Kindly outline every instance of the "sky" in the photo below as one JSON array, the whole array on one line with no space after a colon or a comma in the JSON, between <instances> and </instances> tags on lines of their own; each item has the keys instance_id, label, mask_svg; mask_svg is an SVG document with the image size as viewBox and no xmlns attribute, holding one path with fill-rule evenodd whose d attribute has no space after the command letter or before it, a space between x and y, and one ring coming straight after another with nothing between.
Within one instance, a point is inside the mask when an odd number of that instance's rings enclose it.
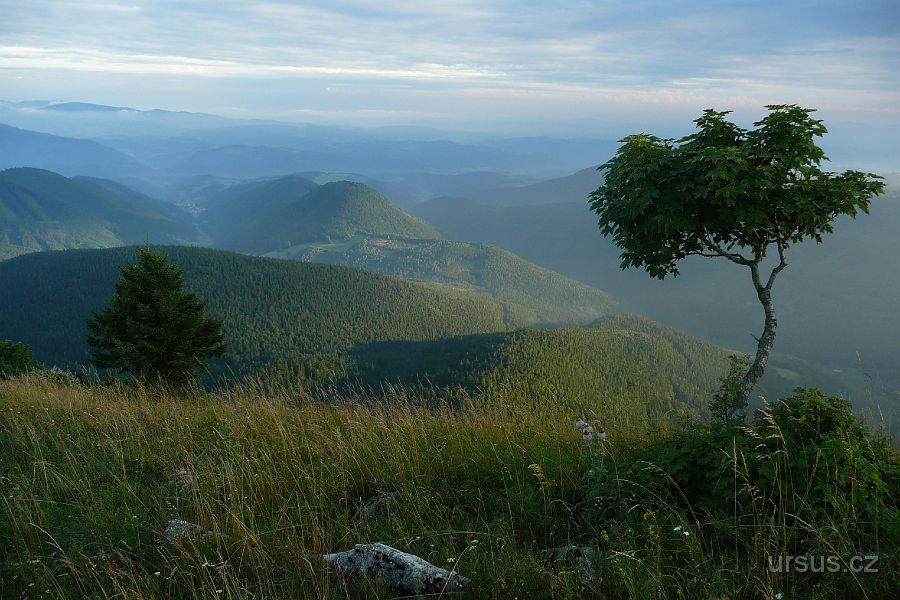
<instances>
[{"instance_id":1,"label":"sky","mask_svg":"<svg viewBox=\"0 0 900 600\"><path fill-rule=\"evenodd\" d=\"M820 109L820 117L875 126L900 123L900 4L899 0L711 1L441 0L293 2L243 2L197 0L122 2L114 0L0 0L0 100L47 99L204 112L229 116L361 126L399 125L504 130L535 134L572 133L605 123L670 123L693 120L703 108L732 109L739 120L760 117L766 104L795 103Z\"/></svg>"}]
</instances>

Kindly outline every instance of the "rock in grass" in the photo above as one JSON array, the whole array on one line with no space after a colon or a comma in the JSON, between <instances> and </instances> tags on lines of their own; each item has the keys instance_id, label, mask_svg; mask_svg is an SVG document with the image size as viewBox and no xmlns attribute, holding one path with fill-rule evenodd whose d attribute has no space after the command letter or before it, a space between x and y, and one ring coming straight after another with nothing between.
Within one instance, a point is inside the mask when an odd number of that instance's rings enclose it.
<instances>
[{"instance_id":1,"label":"rock in grass","mask_svg":"<svg viewBox=\"0 0 900 600\"><path fill-rule=\"evenodd\" d=\"M582 585L589 587L593 587L598 584L595 566L596 556L594 549L586 546L581 547L573 545L550 549L548 552L550 562L557 568L561 568L569 564L573 565Z\"/></svg>"},{"instance_id":2,"label":"rock in grass","mask_svg":"<svg viewBox=\"0 0 900 600\"><path fill-rule=\"evenodd\" d=\"M212 531L205 529L199 525L182 520L175 519L168 522L162 534L164 539L170 543L176 546L188 541L196 541L208 538L214 535Z\"/></svg>"},{"instance_id":3,"label":"rock in grass","mask_svg":"<svg viewBox=\"0 0 900 600\"><path fill-rule=\"evenodd\" d=\"M361 503L351 520L354 524L380 514L387 511L388 508L397 503L401 495L401 491L394 491L381 494L372 498L367 502Z\"/></svg>"},{"instance_id":4,"label":"rock in grass","mask_svg":"<svg viewBox=\"0 0 900 600\"><path fill-rule=\"evenodd\" d=\"M185 468L179 468L174 471L173 479L169 482L175 486L182 489L191 487L194 483L194 477L193 472Z\"/></svg>"},{"instance_id":5,"label":"rock in grass","mask_svg":"<svg viewBox=\"0 0 900 600\"><path fill-rule=\"evenodd\" d=\"M403 552L381 543L357 544L353 549L342 552L322 555L321 560L337 568L344 576L368 576L393 591L414 594L437 594L462 591L470 587L472 583L469 579L431 564L417 556Z\"/></svg>"}]
</instances>

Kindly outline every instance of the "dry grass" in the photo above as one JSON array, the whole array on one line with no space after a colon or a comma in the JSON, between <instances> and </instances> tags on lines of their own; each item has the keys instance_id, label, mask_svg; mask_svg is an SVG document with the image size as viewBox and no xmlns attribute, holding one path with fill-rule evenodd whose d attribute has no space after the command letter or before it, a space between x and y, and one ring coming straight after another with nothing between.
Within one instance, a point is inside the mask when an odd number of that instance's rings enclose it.
<instances>
[{"instance_id":1,"label":"dry grass","mask_svg":"<svg viewBox=\"0 0 900 600\"><path fill-rule=\"evenodd\" d=\"M380 592L363 582L345 583L316 565L315 554L344 550L357 543L381 541L467 575L477 583L470 598L678 597L683 588L696 598L735 597L767 597L779 582L766 574L756 580L733 563L721 563L706 550L701 536L665 541L659 536L685 520L662 498L663 513L642 520L646 505L622 506L622 522L633 517L634 529L621 544L606 544L606 524L584 522L593 498L586 482L601 468L615 475L619 439L637 440L648 432L607 426L610 444L588 450L572 423L577 415L532 412L474 398L454 398L454 407L412 396L398 387L377 398L324 393L314 398L300 391L247 386L215 395L196 393L185 398L141 388L119 389L60 385L33 377L0 382L0 589L11 598L334 598L379 596ZM593 591L579 584L573 568L557 572L547 565L542 550L571 543L601 546L600 586ZM170 519L186 519L214 532L214 536L177 549L162 541L159 533ZM361 501L392 491L402 492L399 501L382 514L356 522L352 519ZM187 469L191 476L175 482L177 469ZM647 507L661 500L646 497Z\"/></svg>"}]
</instances>

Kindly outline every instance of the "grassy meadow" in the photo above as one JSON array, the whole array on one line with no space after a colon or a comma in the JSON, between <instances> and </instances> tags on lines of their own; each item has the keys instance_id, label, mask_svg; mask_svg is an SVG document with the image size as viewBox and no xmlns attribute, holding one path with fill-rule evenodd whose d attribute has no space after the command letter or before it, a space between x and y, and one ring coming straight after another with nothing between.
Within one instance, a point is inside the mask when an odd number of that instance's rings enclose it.
<instances>
[{"instance_id":1,"label":"grassy meadow","mask_svg":"<svg viewBox=\"0 0 900 600\"><path fill-rule=\"evenodd\" d=\"M726 431L675 418L662 418L652 426L606 423L607 441L586 443L572 423L583 416L549 404L539 411L504 402L502 397L459 394L450 402L417 396L398 386L377 394L316 392L248 385L217 393L176 394L131 386L84 386L65 378L30 375L0 382L0 593L11 598L390 598L366 581L345 581L319 564L315 556L378 540L471 578L475 585L463 598L785 598L892 598L899 588L898 455L886 442L846 419L829 434L830 412L817 411L814 451L799 424L795 433L784 431L785 417L774 409L746 426ZM844 568L856 554L876 555L878 572L771 572L766 558L787 555L836 555ZM573 544L596 548L595 581L582 583L576 565L549 563L546 549ZM160 534L171 519L185 519L213 533L173 547ZM360 503L389 492L400 492L398 500L366 518L355 518ZM831 406L815 398L795 406Z\"/></svg>"}]
</instances>

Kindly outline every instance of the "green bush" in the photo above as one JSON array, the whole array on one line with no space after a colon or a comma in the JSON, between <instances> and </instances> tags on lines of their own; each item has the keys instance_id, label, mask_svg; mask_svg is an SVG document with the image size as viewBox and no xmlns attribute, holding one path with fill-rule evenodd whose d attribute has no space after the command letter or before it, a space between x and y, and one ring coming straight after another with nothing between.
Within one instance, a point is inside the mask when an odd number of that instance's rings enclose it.
<instances>
[{"instance_id":1,"label":"green bush","mask_svg":"<svg viewBox=\"0 0 900 600\"><path fill-rule=\"evenodd\" d=\"M16 376L26 372L32 365L33 358L32 353L29 347L22 343L5 340L0 340L0 379Z\"/></svg>"}]
</instances>

